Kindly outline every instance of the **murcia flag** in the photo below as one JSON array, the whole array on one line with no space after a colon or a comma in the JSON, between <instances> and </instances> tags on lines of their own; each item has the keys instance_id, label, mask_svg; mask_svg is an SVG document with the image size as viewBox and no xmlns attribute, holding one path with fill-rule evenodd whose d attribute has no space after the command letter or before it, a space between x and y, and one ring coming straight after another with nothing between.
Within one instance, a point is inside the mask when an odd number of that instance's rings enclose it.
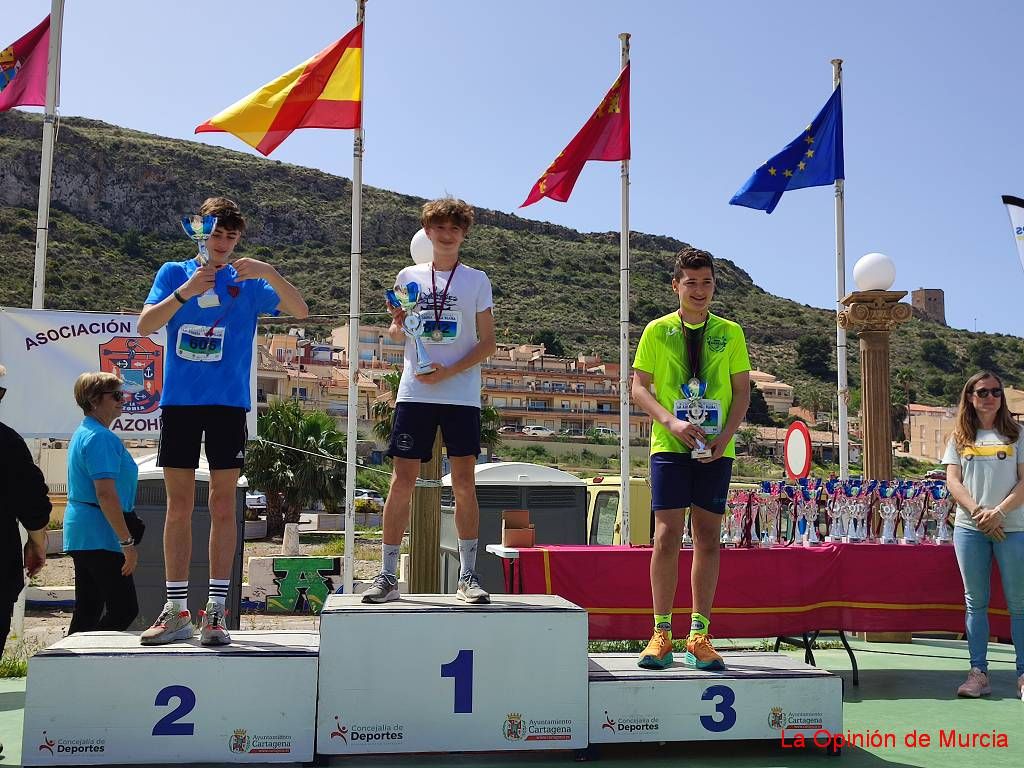
<instances>
[{"instance_id":1,"label":"murcia flag","mask_svg":"<svg viewBox=\"0 0 1024 768\"><path fill-rule=\"evenodd\" d=\"M9 46L0 51L0 111L5 111L17 106L45 106L50 32L50 19L48 15L39 25Z\"/></svg>"}]
</instances>

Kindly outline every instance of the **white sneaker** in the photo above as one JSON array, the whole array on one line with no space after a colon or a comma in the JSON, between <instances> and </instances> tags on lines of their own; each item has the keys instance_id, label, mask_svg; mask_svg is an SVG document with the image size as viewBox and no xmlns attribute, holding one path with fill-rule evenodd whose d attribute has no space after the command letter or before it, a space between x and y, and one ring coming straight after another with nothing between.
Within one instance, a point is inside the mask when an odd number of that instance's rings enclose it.
<instances>
[{"instance_id":1,"label":"white sneaker","mask_svg":"<svg viewBox=\"0 0 1024 768\"><path fill-rule=\"evenodd\" d=\"M231 643L231 638L224 624L225 611L223 606L211 600L207 604L206 609L201 613L200 632L200 641L202 645L227 645Z\"/></svg>"},{"instance_id":2,"label":"white sneaker","mask_svg":"<svg viewBox=\"0 0 1024 768\"><path fill-rule=\"evenodd\" d=\"M1017 697L1024 701L1024 674L1018 677L1016 684Z\"/></svg>"}]
</instances>

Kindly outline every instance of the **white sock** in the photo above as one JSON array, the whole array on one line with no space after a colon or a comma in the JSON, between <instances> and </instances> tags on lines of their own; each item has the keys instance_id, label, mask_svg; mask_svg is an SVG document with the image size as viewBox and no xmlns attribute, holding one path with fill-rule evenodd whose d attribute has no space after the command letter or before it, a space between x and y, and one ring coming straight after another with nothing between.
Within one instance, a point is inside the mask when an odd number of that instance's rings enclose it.
<instances>
[{"instance_id":1,"label":"white sock","mask_svg":"<svg viewBox=\"0 0 1024 768\"><path fill-rule=\"evenodd\" d=\"M187 611L188 590L189 584L188 580L182 581L165 581L167 600L174 604L175 608L178 612Z\"/></svg>"},{"instance_id":2,"label":"white sock","mask_svg":"<svg viewBox=\"0 0 1024 768\"><path fill-rule=\"evenodd\" d=\"M230 584L230 579L225 580L209 578L209 600L217 604L222 608L225 606L227 594Z\"/></svg>"},{"instance_id":3,"label":"white sock","mask_svg":"<svg viewBox=\"0 0 1024 768\"><path fill-rule=\"evenodd\" d=\"M478 543L478 539L458 539L458 550L460 562L460 577L464 576L471 572L475 572Z\"/></svg>"},{"instance_id":4,"label":"white sock","mask_svg":"<svg viewBox=\"0 0 1024 768\"><path fill-rule=\"evenodd\" d=\"M400 545L394 545L382 544L382 571L387 574L397 577L398 564L400 553Z\"/></svg>"}]
</instances>

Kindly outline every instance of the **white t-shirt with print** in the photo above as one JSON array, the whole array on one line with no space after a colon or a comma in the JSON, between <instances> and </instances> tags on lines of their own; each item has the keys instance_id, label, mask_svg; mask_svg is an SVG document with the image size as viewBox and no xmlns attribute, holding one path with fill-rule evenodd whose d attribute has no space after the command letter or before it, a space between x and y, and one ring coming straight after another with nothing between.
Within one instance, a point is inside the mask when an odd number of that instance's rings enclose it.
<instances>
[{"instance_id":1,"label":"white t-shirt with print","mask_svg":"<svg viewBox=\"0 0 1024 768\"><path fill-rule=\"evenodd\" d=\"M1002 435L993 430L979 429L973 444L958 452L955 443L952 439L948 442L942 461L945 465L956 464L960 466L964 485L977 503L991 509L1003 501L1017 484L1018 464L1024 463L1024 428L1015 444L1011 443ZM1007 510L1003 527L1004 531L1024 531L1024 506ZM954 525L977 530L977 526L969 511L958 504Z\"/></svg>"},{"instance_id":2,"label":"white t-shirt with print","mask_svg":"<svg viewBox=\"0 0 1024 768\"><path fill-rule=\"evenodd\" d=\"M424 321L423 343L431 360L448 366L465 357L478 341L476 314L493 307L491 284L485 272L460 263L453 272L435 271L436 305L430 263L412 265L401 270L395 280L395 287L404 289L410 282L417 282L420 292L417 308ZM437 384L424 383L415 374L417 363L416 347L413 340L407 337L404 352L404 366L396 402L420 402L471 406L479 408L481 404L481 372L478 364ZM443 339L438 342L432 338L434 328L442 331ZM440 324L437 323L436 310L441 310Z\"/></svg>"}]
</instances>

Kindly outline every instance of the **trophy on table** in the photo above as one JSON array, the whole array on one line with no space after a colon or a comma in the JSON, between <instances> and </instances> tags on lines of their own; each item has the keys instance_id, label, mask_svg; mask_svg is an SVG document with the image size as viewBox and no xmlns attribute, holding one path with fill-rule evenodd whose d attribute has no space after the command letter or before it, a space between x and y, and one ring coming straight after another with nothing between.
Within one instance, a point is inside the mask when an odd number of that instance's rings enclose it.
<instances>
[{"instance_id":1,"label":"trophy on table","mask_svg":"<svg viewBox=\"0 0 1024 768\"><path fill-rule=\"evenodd\" d=\"M386 291L388 304L397 309L402 309L406 312L402 324L402 329L406 336L413 340L416 352L417 364L415 373L419 375L433 372L435 368L426 350L422 337L424 330L424 322L422 314L415 310L420 294L419 283L411 282L404 287Z\"/></svg>"},{"instance_id":2,"label":"trophy on table","mask_svg":"<svg viewBox=\"0 0 1024 768\"><path fill-rule=\"evenodd\" d=\"M931 487L930 492L931 499L930 514L936 522L935 543L940 544L950 544L952 540L948 524L948 517L952 500L946 486L942 484Z\"/></svg>"},{"instance_id":3,"label":"trophy on table","mask_svg":"<svg viewBox=\"0 0 1024 768\"><path fill-rule=\"evenodd\" d=\"M797 500L801 508L799 514L806 524L806 531L802 544L806 547L815 547L820 546L821 542L818 536L817 528L818 512L818 504L822 490L819 486L813 489L801 488Z\"/></svg>"},{"instance_id":4,"label":"trophy on table","mask_svg":"<svg viewBox=\"0 0 1024 768\"><path fill-rule=\"evenodd\" d=\"M778 543L778 529L781 510L781 484L773 483L769 481L761 481L761 493L758 497L758 518L761 525L761 546L771 547Z\"/></svg>"},{"instance_id":5,"label":"trophy on table","mask_svg":"<svg viewBox=\"0 0 1024 768\"><path fill-rule=\"evenodd\" d=\"M847 517L847 528L846 541L851 543L860 542L865 538L864 528L867 515L867 508L870 503L870 496L863 494L861 484L849 481L845 481L842 485L842 491L843 497L842 501Z\"/></svg>"},{"instance_id":6,"label":"trophy on table","mask_svg":"<svg viewBox=\"0 0 1024 768\"><path fill-rule=\"evenodd\" d=\"M686 419L695 426L700 427L708 415L702 399L708 383L695 377L689 380L686 384L682 385L682 389L686 404ZM709 458L712 456L712 452L702 440L697 440L695 446L690 453L693 459Z\"/></svg>"},{"instance_id":7,"label":"trophy on table","mask_svg":"<svg viewBox=\"0 0 1024 768\"><path fill-rule=\"evenodd\" d=\"M744 537L743 532L746 513L750 499L750 495L742 491L735 491L730 494L727 504L730 511L731 535L726 543L729 545L737 547L742 545Z\"/></svg>"},{"instance_id":8,"label":"trophy on table","mask_svg":"<svg viewBox=\"0 0 1024 768\"><path fill-rule=\"evenodd\" d=\"M826 509L829 520L829 532L826 538L826 542L842 542L846 537L846 520L848 509L846 498L841 483L836 482L832 484L829 504Z\"/></svg>"},{"instance_id":9,"label":"trophy on table","mask_svg":"<svg viewBox=\"0 0 1024 768\"><path fill-rule=\"evenodd\" d=\"M919 487L912 483L908 483L901 486L898 494L902 496L903 502L900 514L903 524L903 534L902 543L906 545L915 545L921 543L918 528L919 524L923 517L924 498Z\"/></svg>"},{"instance_id":10,"label":"trophy on table","mask_svg":"<svg viewBox=\"0 0 1024 768\"><path fill-rule=\"evenodd\" d=\"M209 255L206 244L217 224L218 217L210 215L202 216L195 214L182 217L181 222L182 227L188 237L196 243L198 250L197 260L201 266L205 266L209 261ZM219 306L220 302L214 288L210 288L198 297L198 303L200 307L207 308Z\"/></svg>"},{"instance_id":11,"label":"trophy on table","mask_svg":"<svg viewBox=\"0 0 1024 768\"><path fill-rule=\"evenodd\" d=\"M881 544L893 544L898 543L895 536L896 518L899 514L898 507L898 498L896 494L896 487L883 483L878 487L877 492L879 499L879 513L883 523L881 537Z\"/></svg>"}]
</instances>

